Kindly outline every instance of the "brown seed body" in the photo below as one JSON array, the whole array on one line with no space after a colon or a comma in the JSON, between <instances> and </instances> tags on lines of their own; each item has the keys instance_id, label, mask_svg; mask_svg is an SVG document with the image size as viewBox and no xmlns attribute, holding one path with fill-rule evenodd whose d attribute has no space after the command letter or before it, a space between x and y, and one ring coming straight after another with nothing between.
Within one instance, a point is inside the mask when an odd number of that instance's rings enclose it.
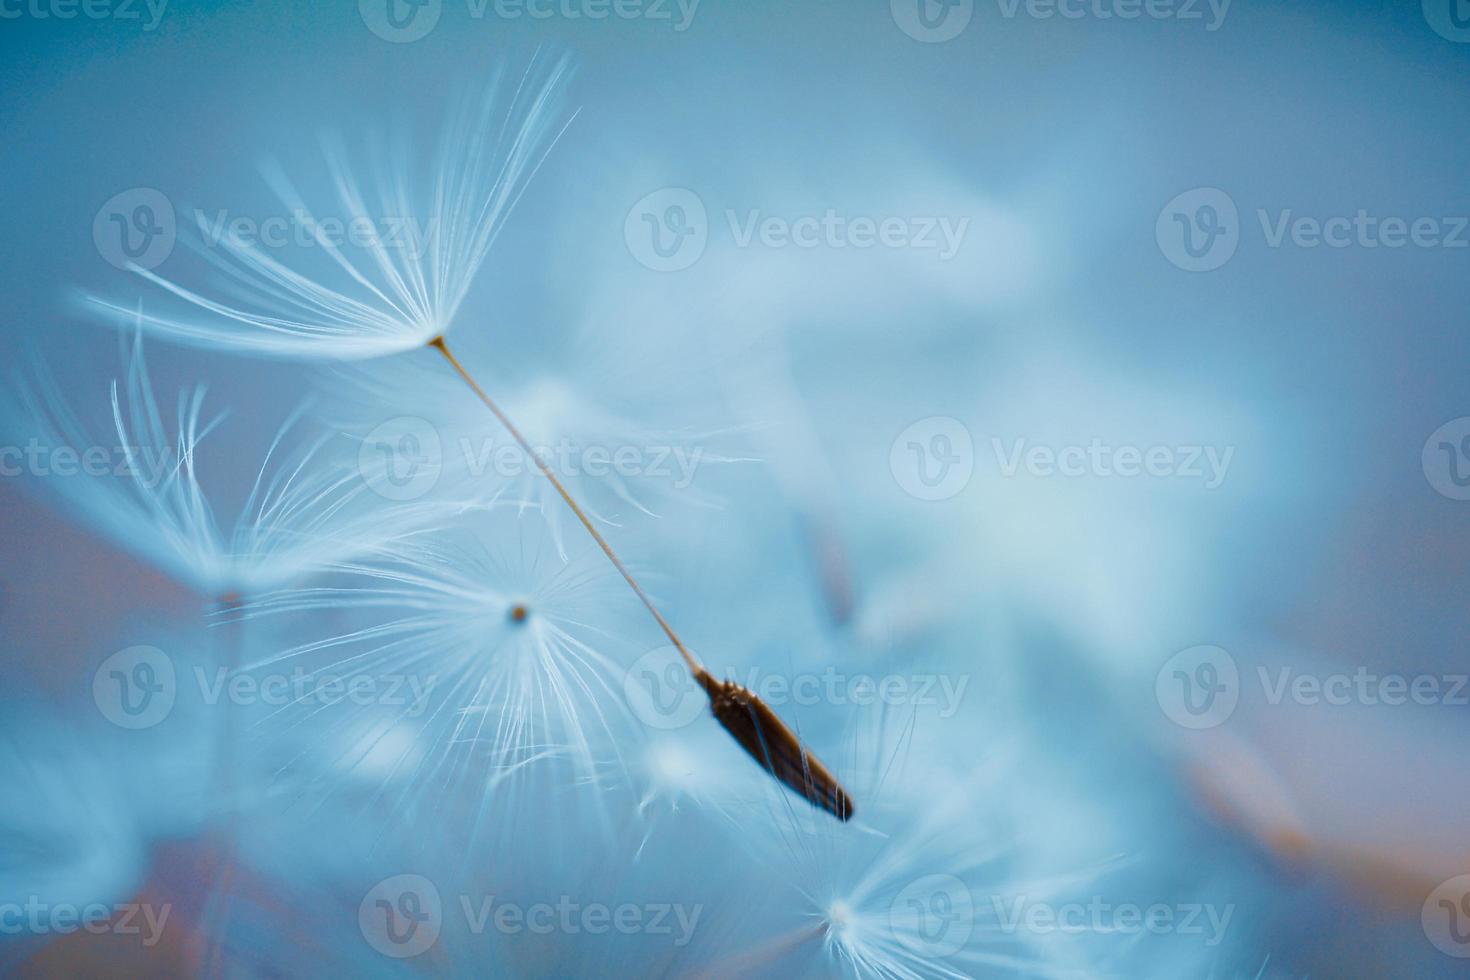
<instances>
[{"instance_id":1,"label":"brown seed body","mask_svg":"<svg viewBox=\"0 0 1470 980\"><path fill-rule=\"evenodd\" d=\"M814 805L846 822L855 812L851 799L830 771L802 745L795 733L755 693L732 681L718 681L706 672L700 672L698 679L707 692L715 718L757 762L782 783Z\"/></svg>"}]
</instances>

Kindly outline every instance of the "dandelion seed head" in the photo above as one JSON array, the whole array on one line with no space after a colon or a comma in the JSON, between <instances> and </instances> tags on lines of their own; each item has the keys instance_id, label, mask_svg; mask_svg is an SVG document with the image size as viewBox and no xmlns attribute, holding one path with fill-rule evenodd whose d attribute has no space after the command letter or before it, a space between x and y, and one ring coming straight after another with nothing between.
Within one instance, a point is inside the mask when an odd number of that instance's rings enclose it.
<instances>
[{"instance_id":1,"label":"dandelion seed head","mask_svg":"<svg viewBox=\"0 0 1470 980\"><path fill-rule=\"evenodd\" d=\"M43 480L44 490L55 494L71 514L129 552L143 558L198 594L228 603L297 581L318 568L432 521L439 507L433 504L382 507L345 455L335 453L331 437L307 432L305 404L289 414L273 436L247 495L230 519L222 519L201 472L202 447L228 419L227 413L206 415L203 385L180 392L171 424L166 421L145 360L141 336L135 333L124 343L124 373L109 385L110 419L107 429L84 426L52 373L37 360L28 376L17 379L4 411L7 429L53 447L70 447L80 459L89 448L118 446L123 456L119 469Z\"/></svg>"},{"instance_id":2,"label":"dandelion seed head","mask_svg":"<svg viewBox=\"0 0 1470 980\"><path fill-rule=\"evenodd\" d=\"M740 933L739 950L725 953L732 973L756 975L834 975L891 980L989 975L1052 976L1050 953L1037 948L1022 931L1004 929L991 899L1021 893L1037 899L1052 894L1061 882L1038 875L1017 846L1018 826L994 779L936 762L931 754L935 732L916 739L913 713L876 707L851 717L847 753L834 756L863 804L853 821L842 824L780 796L768 796L764 815L743 820L738 838L746 863L733 871L751 892L722 913L734 917ZM1065 881L1090 880L1090 870L1063 875ZM749 830L757 818L762 832Z\"/></svg>"},{"instance_id":3,"label":"dandelion seed head","mask_svg":"<svg viewBox=\"0 0 1470 980\"><path fill-rule=\"evenodd\" d=\"M393 807L435 806L435 799L457 790L477 808L500 807L537 768L559 761L589 779L604 758L615 755L610 730L622 717L620 661L613 656L617 641L588 623L607 619L608 602L621 597L598 554L584 553L565 559L557 552L536 509L509 506L469 513L473 533L429 534L397 541L364 559L337 567L325 587L282 591L245 606L250 617L348 610L357 618L352 629L307 640L253 665L256 671L298 666L310 675L334 676L362 684L407 677L412 702L395 707L296 705L285 709L271 723L307 731L349 731L356 743L371 743L371 753L341 757L345 767L371 763L383 775L378 795Z\"/></svg>"},{"instance_id":4,"label":"dandelion seed head","mask_svg":"<svg viewBox=\"0 0 1470 980\"><path fill-rule=\"evenodd\" d=\"M854 922L854 910L847 902L839 899L830 903L826 911L825 918L830 930L843 939Z\"/></svg>"},{"instance_id":5,"label":"dandelion seed head","mask_svg":"<svg viewBox=\"0 0 1470 980\"><path fill-rule=\"evenodd\" d=\"M272 357L353 360L384 356L421 347L456 326L457 314L517 199L568 121L558 105L570 67L569 59L536 57L521 76L499 69L478 100L466 98L445 126L428 180L406 172L417 140L404 132L399 142L351 148L340 136L322 138L325 177L335 196L322 205L350 226L379 227L384 218L419 218L428 240L405 242L374 235L359 254L327 238L305 197L277 164L263 166L264 178L284 208L308 218L316 236L311 247L282 260L256 243L225 235L217 241L184 236L220 288L211 295L137 265L131 269L153 288L155 308L142 317L143 329L175 342L216 350ZM130 305L93 292L83 297L85 305L103 319L120 325L132 322ZM369 161L364 175L353 164L364 157ZM322 268L305 271L312 256Z\"/></svg>"}]
</instances>

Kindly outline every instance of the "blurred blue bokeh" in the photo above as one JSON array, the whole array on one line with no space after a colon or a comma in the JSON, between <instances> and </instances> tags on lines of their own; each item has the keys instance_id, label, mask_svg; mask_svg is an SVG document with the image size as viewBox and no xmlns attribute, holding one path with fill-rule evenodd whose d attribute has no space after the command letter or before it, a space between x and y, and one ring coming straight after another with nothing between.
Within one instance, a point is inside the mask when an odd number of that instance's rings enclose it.
<instances>
[{"instance_id":1,"label":"blurred blue bokeh","mask_svg":"<svg viewBox=\"0 0 1470 980\"><path fill-rule=\"evenodd\" d=\"M885 975L850 951L910 878L938 872L1033 900L1232 910L1219 944L1178 929L1007 932L983 951L905 960L912 975L1200 977L1458 977L1454 878L1470 873L1470 790L1463 779L1470 493L1470 226L1470 20L1464 0L1388 4L832 2L374 2L216 4L107 1L0 0L2 360L22 380L40 358L89 430L108 440L120 342L77 301L86 292L156 301L108 238L146 200L165 235L235 218L254 228L283 213L259 167L273 159L310 201L334 200L317 135L406 140L418 168L440 166L434 138L454 99L539 50L572 55L575 118L526 189L455 320L454 345L480 378L554 438L663 445L680 433L710 458L687 487L649 479L583 488L670 618L719 671L965 678L957 711L862 711L828 697L783 713L876 804L848 837L759 785L729 747L621 737L610 719L606 778L556 763L485 812L374 762L356 726L387 739L396 718L240 711L230 756L214 755L215 706L187 702L152 730L131 731L99 716L93 675L117 650L161 648L184 677L239 642L245 665L361 624L349 610L231 624L127 545L95 534L34 467L8 465L0 484L0 637L5 653L0 903L171 903L184 925L158 945L0 926L0 967L32 976L208 973L199 943L223 943L229 976L352 975ZM348 462L373 426L409 414L448 434L498 433L427 350L348 372L149 341L147 355L164 418L172 424L176 392L201 382L230 425L202 442L197 463L219 518L241 509L276 431L302 399ZM675 949L646 934L509 939L450 929L419 959L381 957L356 916L372 883L415 868L451 894L698 905L704 927ZM503 491L557 528L549 541L509 535L490 560L532 591L551 562L610 576L555 500L530 478ZM660 642L614 577L572 590L622 670ZM1201 681L1199 646L1224 650L1235 711L1193 726L1171 722L1172 670ZM973 816L916 843L897 843L938 806L945 784ZM1277 682L1368 676L1336 704ZM1165 448L1158 475L1118 476L1122 449ZM225 911L210 884L222 839L238 867ZM1422 704L1384 696L1387 675L1439 685ZM9 413L3 463L20 463L28 422ZM837 906L852 875L877 910ZM156 271L185 269L182 244Z\"/></svg>"}]
</instances>

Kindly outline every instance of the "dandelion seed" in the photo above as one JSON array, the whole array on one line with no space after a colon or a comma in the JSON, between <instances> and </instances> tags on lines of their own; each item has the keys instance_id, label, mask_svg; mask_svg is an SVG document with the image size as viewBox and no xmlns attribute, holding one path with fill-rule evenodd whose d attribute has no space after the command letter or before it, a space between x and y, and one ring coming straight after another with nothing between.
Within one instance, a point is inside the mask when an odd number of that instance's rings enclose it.
<instances>
[{"instance_id":1,"label":"dandelion seed","mask_svg":"<svg viewBox=\"0 0 1470 980\"><path fill-rule=\"evenodd\" d=\"M730 682L718 682L692 654L594 524L540 455L451 352L442 336L431 343L533 461L607 557L680 654L687 668L709 697L714 716L736 741L776 779L812 803L845 822L853 815L853 802L829 770L802 745L799 738L756 694Z\"/></svg>"}]
</instances>

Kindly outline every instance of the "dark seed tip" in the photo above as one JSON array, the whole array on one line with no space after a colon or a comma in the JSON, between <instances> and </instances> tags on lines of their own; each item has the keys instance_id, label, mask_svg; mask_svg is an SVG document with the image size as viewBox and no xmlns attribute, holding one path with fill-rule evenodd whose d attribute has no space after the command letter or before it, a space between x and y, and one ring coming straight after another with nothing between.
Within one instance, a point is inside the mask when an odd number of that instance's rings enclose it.
<instances>
[{"instance_id":1,"label":"dark seed tip","mask_svg":"<svg viewBox=\"0 0 1470 980\"><path fill-rule=\"evenodd\" d=\"M792 730L754 693L734 682L717 682L707 675L698 678L710 696L711 708L718 721L752 758L781 783L811 803L845 822L852 818L854 807L848 794L823 763L805 748Z\"/></svg>"}]
</instances>

